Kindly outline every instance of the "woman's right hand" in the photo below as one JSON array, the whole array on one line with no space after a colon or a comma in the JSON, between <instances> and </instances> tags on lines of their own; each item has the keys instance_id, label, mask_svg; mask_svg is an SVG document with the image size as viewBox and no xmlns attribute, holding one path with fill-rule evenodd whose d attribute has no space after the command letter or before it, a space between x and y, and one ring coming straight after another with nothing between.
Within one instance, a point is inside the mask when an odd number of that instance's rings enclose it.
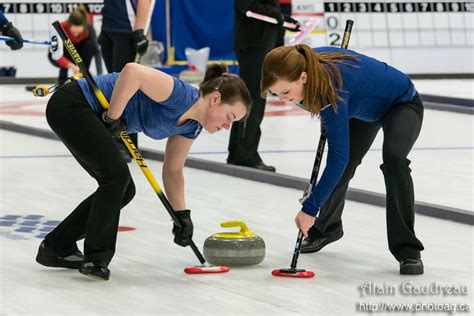
<instances>
[{"instance_id":1,"label":"woman's right hand","mask_svg":"<svg viewBox=\"0 0 474 316\"><path fill-rule=\"evenodd\" d=\"M122 131L126 131L128 127L127 126L126 122L121 118L115 119L110 118L108 115L108 110L106 110L102 112L101 117L102 120L107 129L108 128L110 132L115 138L119 138Z\"/></svg>"},{"instance_id":2,"label":"woman's right hand","mask_svg":"<svg viewBox=\"0 0 474 316\"><path fill-rule=\"evenodd\" d=\"M181 227L178 227L174 222L173 225L172 233L174 236L174 242L179 245L183 247L187 246L191 243L193 232L193 223L190 216L190 211L188 208L187 210L177 211L175 213L178 218L180 222Z\"/></svg>"},{"instance_id":3,"label":"woman's right hand","mask_svg":"<svg viewBox=\"0 0 474 316\"><path fill-rule=\"evenodd\" d=\"M316 218L307 214L302 211L299 211L295 219L296 226L303 232L304 237L308 237L308 232L310 228L314 225L315 221Z\"/></svg>"}]
</instances>

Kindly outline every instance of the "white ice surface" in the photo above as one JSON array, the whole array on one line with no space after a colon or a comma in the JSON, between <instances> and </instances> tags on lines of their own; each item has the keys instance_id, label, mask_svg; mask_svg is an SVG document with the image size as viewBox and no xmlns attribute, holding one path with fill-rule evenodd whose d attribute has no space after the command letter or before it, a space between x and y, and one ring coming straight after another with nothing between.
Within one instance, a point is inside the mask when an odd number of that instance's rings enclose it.
<instances>
[{"instance_id":1,"label":"white ice surface","mask_svg":"<svg viewBox=\"0 0 474 316\"><path fill-rule=\"evenodd\" d=\"M299 191L187 168L185 172L187 204L193 211L196 243L200 249L206 237L223 229L218 226L223 221L241 219L266 242L266 259L259 265L232 269L229 273L218 275L188 275L182 272L184 267L199 264L190 250L172 244L171 223L162 205L137 167L131 163L130 168L137 187L137 197L122 211L121 226L135 227L135 231L119 233L116 255L110 266L112 272L111 281L103 282L88 279L76 271L41 267L34 260L40 240L31 234L14 232L12 227L0 226L0 315L258 315L365 315L357 310L358 303L405 303L472 304L473 258L473 226L421 216L416 217L416 231L426 249L422 254L426 271L423 276L407 277L398 275L398 265L387 249L384 208L347 201L344 216L345 237L319 253L300 256L298 266L317 273L314 279L298 279L276 278L269 274L274 269L289 266L296 235L293 219L298 207ZM1 205L0 216L38 214L49 220L61 220L84 198L95 190L95 184L70 155L60 142L1 131ZM419 288L435 284L467 288L467 295L403 295L400 288L405 281ZM394 294L371 294L361 297L361 287L368 282L396 288ZM161 184L161 163L148 161L150 168ZM417 315L434 315L430 312Z\"/></svg>"}]
</instances>

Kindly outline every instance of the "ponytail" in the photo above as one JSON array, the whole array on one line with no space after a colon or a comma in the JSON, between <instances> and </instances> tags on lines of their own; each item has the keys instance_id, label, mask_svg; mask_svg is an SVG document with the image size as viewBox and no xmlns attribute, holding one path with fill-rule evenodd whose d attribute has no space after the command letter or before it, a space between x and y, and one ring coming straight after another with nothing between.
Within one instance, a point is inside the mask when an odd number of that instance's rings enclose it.
<instances>
[{"instance_id":1,"label":"ponytail","mask_svg":"<svg viewBox=\"0 0 474 316\"><path fill-rule=\"evenodd\" d=\"M293 46L279 47L272 50L265 58L262 68L261 93L266 94L267 90L279 79L284 79L290 82L298 80L303 72L307 72L307 81L305 85L303 105L313 115L319 115L322 108L330 104L337 111L338 92L342 86L342 79L337 64L357 60L357 57L345 53L327 52L314 52L308 45L302 44Z\"/></svg>"}]
</instances>

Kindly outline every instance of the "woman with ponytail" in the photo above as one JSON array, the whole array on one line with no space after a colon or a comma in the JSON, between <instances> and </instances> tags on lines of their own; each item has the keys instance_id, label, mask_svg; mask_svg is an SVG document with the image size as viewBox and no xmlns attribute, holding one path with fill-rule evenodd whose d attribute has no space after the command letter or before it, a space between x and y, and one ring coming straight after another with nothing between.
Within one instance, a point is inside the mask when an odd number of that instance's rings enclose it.
<instances>
[{"instance_id":1,"label":"woman with ponytail","mask_svg":"<svg viewBox=\"0 0 474 316\"><path fill-rule=\"evenodd\" d=\"M238 77L225 74L226 68L222 65L210 65L199 89L166 73L134 63L128 63L121 72L93 77L110 103L110 107L104 111L84 78L65 85L50 98L45 112L48 124L70 151L79 164L97 181L98 187L93 193L77 206L71 214L46 236L40 246L36 260L46 266L77 269L84 274L107 280L110 275L108 266L114 254L120 210L131 201L135 194L135 186L128 167L112 136L117 137L122 130L131 133L142 133L156 140L167 139L163 169L163 182L168 199L181 221L183 228L173 227L174 241L181 246L188 246L194 229L189 212L185 203L183 167L191 146L203 128L211 133L230 128L231 124L244 118L249 111L251 100L244 82ZM84 237L84 255L77 247L76 242Z\"/></svg>"},{"instance_id":2,"label":"woman with ponytail","mask_svg":"<svg viewBox=\"0 0 474 316\"><path fill-rule=\"evenodd\" d=\"M400 274L422 274L424 271L420 253L424 249L422 244L415 235L414 226L414 189L407 157L420 132L423 118L423 104L412 82L408 76L387 64L354 51L331 47L323 47L312 49L305 44L276 48L266 55L262 68L261 92L264 96L268 91L276 95L282 100L292 102L311 113L321 118L322 127L326 132L328 144L328 154L326 166L318 183L306 197L295 220L298 228L302 230L306 237L301 248L302 253L318 252L326 245L343 237L343 231L341 218L344 205L344 198L350 181L380 129L384 131L384 140L382 152L383 163L380 167L384 176L386 188L387 228L389 249L400 265Z\"/></svg>"},{"instance_id":3,"label":"woman with ponytail","mask_svg":"<svg viewBox=\"0 0 474 316\"><path fill-rule=\"evenodd\" d=\"M98 45L96 35L94 29L88 22L87 11L83 5L78 5L70 14L68 19L60 23L62 27L77 50L82 59L85 66L88 70L91 63L92 57L98 53ZM73 61L67 50L65 50L57 34L52 36L52 44L48 53L48 58L53 65L60 68L58 81L62 81L68 77L68 70L74 74L78 73L79 69Z\"/></svg>"}]
</instances>

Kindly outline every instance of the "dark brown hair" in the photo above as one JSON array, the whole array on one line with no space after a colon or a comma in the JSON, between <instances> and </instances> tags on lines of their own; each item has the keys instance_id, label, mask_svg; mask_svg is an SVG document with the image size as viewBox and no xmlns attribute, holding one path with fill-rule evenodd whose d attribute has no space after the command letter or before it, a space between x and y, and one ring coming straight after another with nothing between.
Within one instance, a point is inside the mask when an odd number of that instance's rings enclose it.
<instances>
[{"instance_id":1,"label":"dark brown hair","mask_svg":"<svg viewBox=\"0 0 474 316\"><path fill-rule=\"evenodd\" d=\"M243 81L238 76L226 73L228 68L223 64L212 64L207 67L204 79L200 86L201 95L205 96L217 90L221 95L221 101L224 103L231 104L240 101L246 106L246 116L242 119L246 119L250 112L252 101L247 87Z\"/></svg>"},{"instance_id":2,"label":"dark brown hair","mask_svg":"<svg viewBox=\"0 0 474 316\"><path fill-rule=\"evenodd\" d=\"M275 48L267 54L264 60L262 68L261 91L262 97L266 94L268 90L278 79L282 79L292 82L298 80L303 72L307 72L307 81L305 85L303 105L313 115L319 115L322 108L329 104L336 110L337 108L338 91L342 85L342 81L341 76L336 64L354 60L359 60L355 56L343 53L329 52L315 52L307 45L303 44L299 44L294 46L286 46Z\"/></svg>"},{"instance_id":3,"label":"dark brown hair","mask_svg":"<svg viewBox=\"0 0 474 316\"><path fill-rule=\"evenodd\" d=\"M87 26L87 12L85 8L82 4L80 4L71 12L68 19L69 25L79 26L83 26L85 29Z\"/></svg>"}]
</instances>

